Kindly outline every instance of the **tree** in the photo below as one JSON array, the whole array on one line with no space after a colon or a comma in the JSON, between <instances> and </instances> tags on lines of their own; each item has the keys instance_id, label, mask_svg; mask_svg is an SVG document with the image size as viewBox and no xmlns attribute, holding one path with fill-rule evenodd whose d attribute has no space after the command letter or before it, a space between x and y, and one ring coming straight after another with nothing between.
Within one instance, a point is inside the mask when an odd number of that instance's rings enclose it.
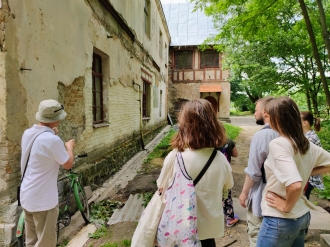
<instances>
[{"instance_id":1,"label":"tree","mask_svg":"<svg viewBox=\"0 0 330 247\"><path fill-rule=\"evenodd\" d=\"M306 99L311 108L318 108L317 96L320 92L320 82L322 81L324 92L328 92L326 80L322 73L315 72L315 67L322 72L322 68L326 68L326 61L311 59L312 55L323 54L322 49L323 43L320 35L316 36L313 48L307 38L308 36L305 20L301 14L301 6L294 0L249 0L245 1L231 0L194 0L197 9L203 9L207 15L211 15L218 29L218 34L206 40L204 44L217 44L218 49L226 54L232 77L240 79L242 84L248 84L257 88L260 94L267 94L287 91L291 94L302 92L306 95ZM316 8L310 10L314 14L310 21L313 25L312 29L317 34L321 33ZM329 95L326 95L327 101L330 99Z\"/></svg>"}]
</instances>

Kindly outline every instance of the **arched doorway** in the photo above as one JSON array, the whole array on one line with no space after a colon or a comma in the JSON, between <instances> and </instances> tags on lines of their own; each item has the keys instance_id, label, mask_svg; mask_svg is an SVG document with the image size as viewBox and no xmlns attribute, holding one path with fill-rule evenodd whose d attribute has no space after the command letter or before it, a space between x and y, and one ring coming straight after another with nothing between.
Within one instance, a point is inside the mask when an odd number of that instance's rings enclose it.
<instances>
[{"instance_id":1,"label":"arched doorway","mask_svg":"<svg viewBox=\"0 0 330 247\"><path fill-rule=\"evenodd\" d=\"M216 99L212 96L208 96L204 98L209 101L212 105L213 109L214 109L215 113L217 113L218 107L218 103Z\"/></svg>"}]
</instances>

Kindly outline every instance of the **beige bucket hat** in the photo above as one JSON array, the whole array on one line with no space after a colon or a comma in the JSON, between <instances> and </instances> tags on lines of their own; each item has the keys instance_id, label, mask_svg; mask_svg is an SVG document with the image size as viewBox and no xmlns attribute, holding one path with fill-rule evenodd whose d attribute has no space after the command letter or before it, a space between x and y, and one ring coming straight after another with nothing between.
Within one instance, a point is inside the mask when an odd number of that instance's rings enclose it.
<instances>
[{"instance_id":1,"label":"beige bucket hat","mask_svg":"<svg viewBox=\"0 0 330 247\"><path fill-rule=\"evenodd\" d=\"M67 114L64 110L64 106L59 103L58 101L51 99L47 100L45 100L40 102L39 106L38 111L36 114L36 119L40 122L45 123L49 123L56 122L65 118Z\"/></svg>"}]
</instances>

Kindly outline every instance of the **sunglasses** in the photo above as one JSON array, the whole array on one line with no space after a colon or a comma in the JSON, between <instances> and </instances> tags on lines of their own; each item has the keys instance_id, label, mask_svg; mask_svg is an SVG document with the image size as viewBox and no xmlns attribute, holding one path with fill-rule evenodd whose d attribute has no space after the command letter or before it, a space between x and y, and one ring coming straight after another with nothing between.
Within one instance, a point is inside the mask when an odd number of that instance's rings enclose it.
<instances>
[{"instance_id":1,"label":"sunglasses","mask_svg":"<svg viewBox=\"0 0 330 247\"><path fill-rule=\"evenodd\" d=\"M57 110L54 111L54 113L55 113L61 110L64 110L64 106L62 105L61 104L61 108Z\"/></svg>"}]
</instances>

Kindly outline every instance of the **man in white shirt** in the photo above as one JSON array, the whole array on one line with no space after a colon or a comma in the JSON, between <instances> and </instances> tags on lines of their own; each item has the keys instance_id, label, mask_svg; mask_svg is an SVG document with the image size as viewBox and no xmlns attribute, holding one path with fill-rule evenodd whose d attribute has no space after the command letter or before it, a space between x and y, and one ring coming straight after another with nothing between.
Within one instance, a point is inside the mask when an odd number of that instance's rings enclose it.
<instances>
[{"instance_id":1,"label":"man in white shirt","mask_svg":"<svg viewBox=\"0 0 330 247\"><path fill-rule=\"evenodd\" d=\"M21 205L25 213L26 247L56 246L57 239L56 236L56 224L59 212L58 207L58 198L57 181L60 164L64 169L71 169L74 159L73 153L74 143L73 139L64 144L58 135L57 127L61 121L67 116L63 106L55 100L50 99L40 102L38 111L36 114L36 118L39 122L24 132L21 145L22 149L21 162L21 167L22 179L20 197Z\"/></svg>"}]
</instances>

